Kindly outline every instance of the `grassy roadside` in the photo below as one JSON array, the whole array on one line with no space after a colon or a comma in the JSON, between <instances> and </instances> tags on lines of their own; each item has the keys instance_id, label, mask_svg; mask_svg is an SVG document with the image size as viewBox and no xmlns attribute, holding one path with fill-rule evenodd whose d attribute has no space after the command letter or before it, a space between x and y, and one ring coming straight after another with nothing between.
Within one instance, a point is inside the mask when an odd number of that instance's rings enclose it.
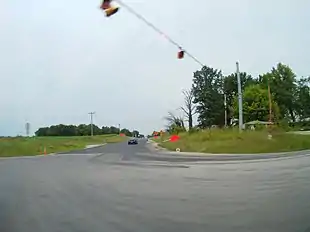
<instances>
[{"instance_id":1,"label":"grassy roadside","mask_svg":"<svg viewBox=\"0 0 310 232\"><path fill-rule=\"evenodd\" d=\"M85 148L86 145L122 142L126 137L121 137L117 135L101 135L99 136L87 136L65 137L9 137L0 138L0 157L26 156L43 154L45 146L47 153L52 153L59 152L76 150Z\"/></svg>"},{"instance_id":2,"label":"grassy roadside","mask_svg":"<svg viewBox=\"0 0 310 232\"><path fill-rule=\"evenodd\" d=\"M263 153L282 152L303 150L310 149L310 136L297 134L292 134L281 132L274 132L272 139L268 139L268 135L267 131L244 131L240 133L236 130L226 129L228 130L221 130L218 129L214 130L209 130L192 133L184 133L180 134L180 140L176 142L165 142L169 137L167 136L153 140L159 143L160 146L174 151L179 148L184 152L219 153Z\"/></svg>"}]
</instances>

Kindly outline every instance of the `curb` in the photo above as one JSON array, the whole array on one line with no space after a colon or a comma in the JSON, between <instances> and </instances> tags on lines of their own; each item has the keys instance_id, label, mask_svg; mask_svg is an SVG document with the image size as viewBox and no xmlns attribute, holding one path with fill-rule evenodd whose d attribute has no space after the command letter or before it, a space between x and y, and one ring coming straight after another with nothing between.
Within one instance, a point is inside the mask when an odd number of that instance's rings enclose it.
<instances>
[{"instance_id":1,"label":"curb","mask_svg":"<svg viewBox=\"0 0 310 232\"><path fill-rule=\"evenodd\" d=\"M179 152L167 150L166 149L165 153L168 153L173 156L182 156L187 157L185 156L192 157L197 157L216 156L260 156L272 156L297 155L310 154L310 150L309 149L307 150L293 151L285 152L265 153L211 153L191 152Z\"/></svg>"},{"instance_id":2,"label":"curb","mask_svg":"<svg viewBox=\"0 0 310 232\"><path fill-rule=\"evenodd\" d=\"M292 158L306 156L310 156L310 151L302 151L304 152L291 153L287 153L265 154L251 154L247 155L241 154L221 154L219 155L215 154L199 156L191 155L178 155L181 153L175 154L165 153L161 152L156 154L136 153L135 156L140 157L144 159L155 161L178 162L200 162L205 161L209 162L216 161L243 161L266 160L272 160L288 158Z\"/></svg>"},{"instance_id":3,"label":"curb","mask_svg":"<svg viewBox=\"0 0 310 232\"><path fill-rule=\"evenodd\" d=\"M282 152L268 153L245 153L241 154L235 153L212 153L190 152L183 152L171 151L165 148L160 147L154 140L149 143L153 148L147 147L159 153L158 155L137 155L142 156L150 158L161 159L171 159L175 160L179 159L182 160L203 161L220 160L218 161L225 160L225 161L232 160L248 160L269 159L282 158L302 156L310 155L310 149L297 151Z\"/></svg>"}]
</instances>

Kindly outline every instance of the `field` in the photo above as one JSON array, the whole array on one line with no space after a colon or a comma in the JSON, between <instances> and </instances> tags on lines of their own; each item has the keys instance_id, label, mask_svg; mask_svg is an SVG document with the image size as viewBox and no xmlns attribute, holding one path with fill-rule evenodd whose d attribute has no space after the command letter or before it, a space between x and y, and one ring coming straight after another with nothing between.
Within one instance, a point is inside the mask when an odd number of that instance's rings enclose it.
<instances>
[{"instance_id":1,"label":"field","mask_svg":"<svg viewBox=\"0 0 310 232\"><path fill-rule=\"evenodd\" d=\"M44 147L47 153L51 153L76 150L85 148L86 145L98 144L109 143L113 143L123 141L126 137L121 137L117 135L102 135L98 136L87 136L65 137L4 137L0 138L0 157L23 156L44 154Z\"/></svg>"},{"instance_id":2,"label":"field","mask_svg":"<svg viewBox=\"0 0 310 232\"><path fill-rule=\"evenodd\" d=\"M272 138L273 139L268 139L268 135L267 131L244 131L240 134L238 130L224 130L217 129L213 130L207 130L199 132L179 134L180 138L177 142L164 141L170 137L166 136L154 140L159 143L160 146L175 151L177 147L184 152L220 153L244 153L242 154L260 153L283 152L310 149L310 136L298 134L293 134L282 132L274 132Z\"/></svg>"}]
</instances>

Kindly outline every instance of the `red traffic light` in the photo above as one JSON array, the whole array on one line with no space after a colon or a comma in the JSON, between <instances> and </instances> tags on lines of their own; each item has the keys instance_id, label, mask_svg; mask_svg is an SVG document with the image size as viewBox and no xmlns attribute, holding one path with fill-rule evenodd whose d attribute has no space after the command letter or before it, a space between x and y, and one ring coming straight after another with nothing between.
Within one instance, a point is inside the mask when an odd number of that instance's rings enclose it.
<instances>
[{"instance_id":1,"label":"red traffic light","mask_svg":"<svg viewBox=\"0 0 310 232\"><path fill-rule=\"evenodd\" d=\"M184 50L180 50L178 53L178 59L182 59L184 56Z\"/></svg>"},{"instance_id":2,"label":"red traffic light","mask_svg":"<svg viewBox=\"0 0 310 232\"><path fill-rule=\"evenodd\" d=\"M118 12L119 8L120 7L114 6L112 6L111 3L112 0L103 0L102 4L101 4L100 8L105 11L106 17L109 17L113 15Z\"/></svg>"}]
</instances>

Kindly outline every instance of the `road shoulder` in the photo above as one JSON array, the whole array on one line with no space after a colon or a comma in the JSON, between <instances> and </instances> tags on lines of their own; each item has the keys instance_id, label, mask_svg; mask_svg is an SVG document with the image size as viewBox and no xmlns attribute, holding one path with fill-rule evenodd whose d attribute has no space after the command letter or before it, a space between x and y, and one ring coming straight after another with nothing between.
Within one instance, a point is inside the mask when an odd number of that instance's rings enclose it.
<instances>
[{"instance_id":1,"label":"road shoulder","mask_svg":"<svg viewBox=\"0 0 310 232\"><path fill-rule=\"evenodd\" d=\"M210 153L188 152L184 152L170 151L162 147L157 143L155 141L149 140L146 146L152 153L148 154L144 154L145 158L147 156L148 159L151 159L152 157L157 160L160 159L175 160L200 161L208 161L213 160L211 161L219 160L217 161L226 160L224 161L231 160L246 160L269 159L282 158L289 157L293 157L310 155L310 150L292 151L288 152L266 153L244 154L224 153L226 154Z\"/></svg>"}]
</instances>

